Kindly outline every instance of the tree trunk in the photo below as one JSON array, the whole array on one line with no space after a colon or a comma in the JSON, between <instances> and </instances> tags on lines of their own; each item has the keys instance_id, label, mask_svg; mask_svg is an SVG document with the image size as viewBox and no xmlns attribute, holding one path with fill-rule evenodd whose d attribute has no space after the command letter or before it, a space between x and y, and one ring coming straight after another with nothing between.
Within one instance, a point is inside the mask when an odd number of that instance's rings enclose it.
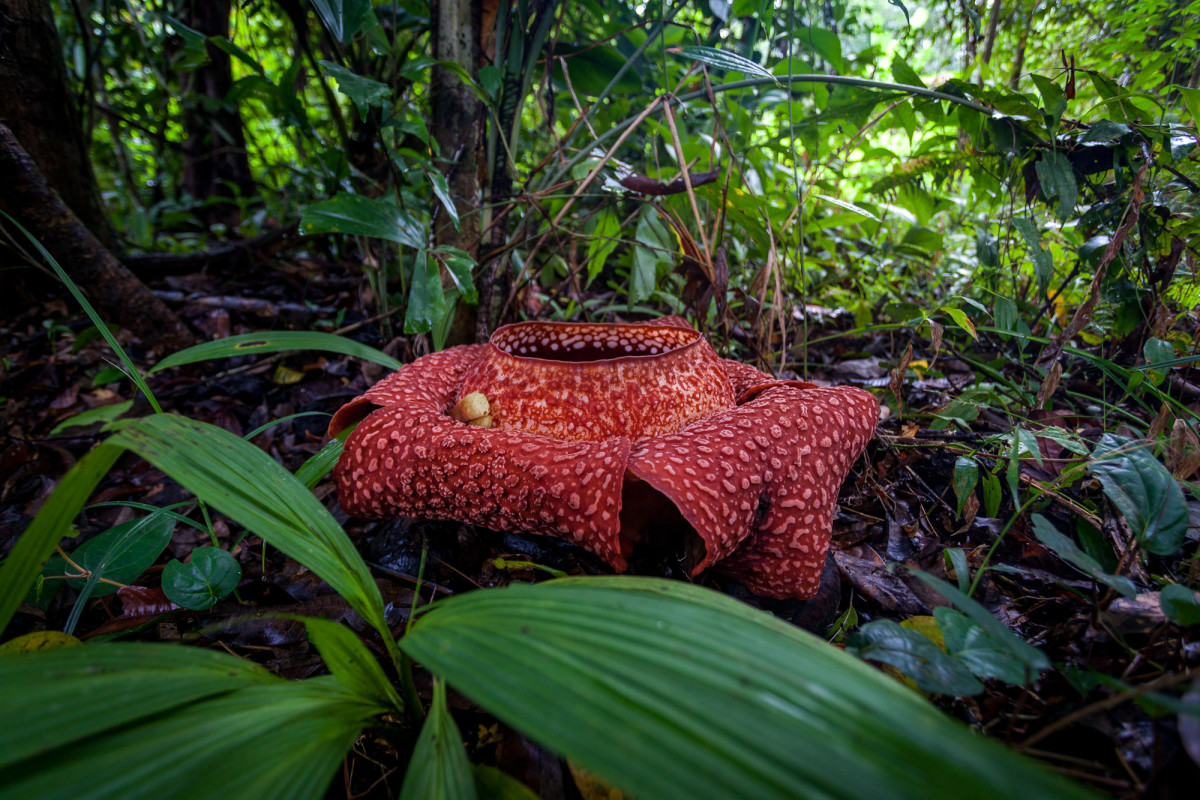
<instances>
[{"instance_id":1,"label":"tree trunk","mask_svg":"<svg viewBox=\"0 0 1200 800\"><path fill-rule=\"evenodd\" d=\"M0 0L0 124L6 124L32 158L50 185L85 226L108 247L115 247L117 242L100 195L74 100L70 92L61 44L49 0ZM10 187L0 185L0 194Z\"/></svg>"},{"instance_id":2,"label":"tree trunk","mask_svg":"<svg viewBox=\"0 0 1200 800\"><path fill-rule=\"evenodd\" d=\"M181 79L185 89L190 91L183 122L185 131L183 189L198 200L221 199L225 201L205 205L195 212L208 225L222 223L233 229L240 223L240 213L233 197L251 195L257 190L250 170L242 121L236 106L225 101L233 84L230 55L210 44L206 45L210 63L184 74ZM184 23L207 36L229 37L230 0L188 0L185 6Z\"/></svg>"},{"instance_id":3,"label":"tree trunk","mask_svg":"<svg viewBox=\"0 0 1200 800\"><path fill-rule=\"evenodd\" d=\"M1031 32L1034 20L1041 0L1034 0L1032 7L1027 10L1022 21L1023 26L1013 64L1013 69L1010 80L1010 87L1014 90L1018 89L1019 81L1023 73L1023 66L1028 38Z\"/></svg>"},{"instance_id":4,"label":"tree trunk","mask_svg":"<svg viewBox=\"0 0 1200 800\"><path fill-rule=\"evenodd\" d=\"M1001 0L993 0L991 8L981 57L984 63L990 63L993 50L998 30L998 25L1001 14L1002 6Z\"/></svg>"},{"instance_id":5,"label":"tree trunk","mask_svg":"<svg viewBox=\"0 0 1200 800\"><path fill-rule=\"evenodd\" d=\"M460 219L460 228L455 229L447 212L439 205L433 220L435 244L452 246L462 250L478 261L480 250L478 215L480 184L478 173L483 107L466 85L448 69L435 65L432 74L432 112L433 132L439 148L442 168ZM431 11L431 27L434 59L455 63L473 76L477 74L480 54L479 43L480 3L476 0L433 0ZM459 302L447 339L447 346L474 341L476 308Z\"/></svg>"},{"instance_id":6,"label":"tree trunk","mask_svg":"<svg viewBox=\"0 0 1200 800\"><path fill-rule=\"evenodd\" d=\"M194 338L173 313L143 284L119 262L87 228L49 184L31 157L22 147L8 127L0 122L0 186L5 187L0 197L0 207L24 225L68 272L74 281L81 286L102 316L132 330L149 345L175 349L194 343Z\"/></svg>"}]
</instances>

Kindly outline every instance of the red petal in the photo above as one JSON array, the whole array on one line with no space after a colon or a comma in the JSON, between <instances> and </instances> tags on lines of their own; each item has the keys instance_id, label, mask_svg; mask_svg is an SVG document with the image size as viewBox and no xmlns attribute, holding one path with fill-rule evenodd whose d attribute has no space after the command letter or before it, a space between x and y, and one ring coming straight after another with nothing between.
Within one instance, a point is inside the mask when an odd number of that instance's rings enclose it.
<instances>
[{"instance_id":1,"label":"red petal","mask_svg":"<svg viewBox=\"0 0 1200 800\"><path fill-rule=\"evenodd\" d=\"M457 399L457 393L467 370L479 357L485 345L463 345L421 357L378 382L362 395L339 409L331 420L327 435L333 436L355 422L362 419L376 406L386 407L409 403L437 409L443 414Z\"/></svg>"},{"instance_id":2,"label":"red petal","mask_svg":"<svg viewBox=\"0 0 1200 800\"><path fill-rule=\"evenodd\" d=\"M708 552L694 572L716 563L757 593L777 597L808 597L816 592L829 542L832 511L841 482L873 433L878 411L877 399L863 390L846 387L807 389L779 383L745 405L715 415L680 432L637 444L630 455L629 470L669 498L704 540Z\"/></svg>"},{"instance_id":3,"label":"red petal","mask_svg":"<svg viewBox=\"0 0 1200 800\"><path fill-rule=\"evenodd\" d=\"M564 442L519 432L482 429L459 423L442 414L442 401L414 402L373 411L347 440L345 450L335 470L339 500L349 515L378 518L405 516L462 521L501 531L526 531L563 537L600 556L619 572L627 568L620 535L621 489L630 447L629 439L617 438L602 442Z\"/></svg>"}]
</instances>

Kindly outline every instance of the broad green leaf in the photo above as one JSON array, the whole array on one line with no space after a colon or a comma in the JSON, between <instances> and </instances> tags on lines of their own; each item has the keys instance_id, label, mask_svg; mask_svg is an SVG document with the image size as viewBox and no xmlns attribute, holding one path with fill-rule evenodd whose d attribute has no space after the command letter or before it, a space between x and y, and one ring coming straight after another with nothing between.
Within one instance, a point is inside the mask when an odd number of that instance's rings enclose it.
<instances>
[{"instance_id":1,"label":"broad green leaf","mask_svg":"<svg viewBox=\"0 0 1200 800\"><path fill-rule=\"evenodd\" d=\"M150 372L156 372L172 367L208 360L248 355L303 350L340 353L358 358L396 370L402 368L400 362L376 349L348 338L327 333L307 331L269 331L258 333L241 334L200 344L172 354L158 362Z\"/></svg>"},{"instance_id":2,"label":"broad green leaf","mask_svg":"<svg viewBox=\"0 0 1200 800\"><path fill-rule=\"evenodd\" d=\"M138 643L89 645L82 649L60 649L0 656L0 706L5 709L6 724L0 727L0 766L5 768L40 753L186 705L201 698L222 694L246 685L278 681L266 669L254 663L216 651L182 646Z\"/></svg>"},{"instance_id":3,"label":"broad green leaf","mask_svg":"<svg viewBox=\"0 0 1200 800\"><path fill-rule=\"evenodd\" d=\"M301 617L310 640L316 647L329 670L344 686L356 694L383 707L390 707L398 712L403 706L401 698L386 676L380 665L355 632L345 625L321 618Z\"/></svg>"},{"instance_id":4,"label":"broad green leaf","mask_svg":"<svg viewBox=\"0 0 1200 800\"><path fill-rule=\"evenodd\" d=\"M845 65L843 59L841 42L836 34L826 29L811 27L797 27L791 35L792 40L801 47L810 50L818 56L826 61L839 73L845 73Z\"/></svg>"},{"instance_id":5,"label":"broad green leaf","mask_svg":"<svg viewBox=\"0 0 1200 800\"><path fill-rule=\"evenodd\" d=\"M1032 677L1025 668L1025 664L1013 655L1002 642L998 642L981 626L956 610L945 607L939 607L934 610L934 616L942 633L947 651L974 675L981 679L998 679L1014 685L1025 685Z\"/></svg>"},{"instance_id":6,"label":"broad green leaf","mask_svg":"<svg viewBox=\"0 0 1200 800\"><path fill-rule=\"evenodd\" d=\"M384 239L416 248L422 248L426 245L424 228L405 211L384 200L345 193L340 193L331 199L308 206L302 214L301 231L306 234L325 233L343 233Z\"/></svg>"},{"instance_id":7,"label":"broad green leaf","mask_svg":"<svg viewBox=\"0 0 1200 800\"><path fill-rule=\"evenodd\" d=\"M954 571L959 590L965 592L969 590L970 582L970 568L966 554L961 547L951 547L944 550L948 569L952 567Z\"/></svg>"},{"instance_id":8,"label":"broad green leaf","mask_svg":"<svg viewBox=\"0 0 1200 800\"><path fill-rule=\"evenodd\" d=\"M71 528L72 522L93 490L121 455L122 449L106 442L86 454L66 474L0 565L0 633L4 630L58 544Z\"/></svg>"},{"instance_id":9,"label":"broad green leaf","mask_svg":"<svg viewBox=\"0 0 1200 800\"><path fill-rule=\"evenodd\" d=\"M1044 153L1036 163L1035 169L1048 203L1054 198L1059 199L1054 213L1061 220L1067 220L1073 214L1078 194L1078 188L1071 163L1065 154L1056 151Z\"/></svg>"},{"instance_id":10,"label":"broad green leaf","mask_svg":"<svg viewBox=\"0 0 1200 800\"><path fill-rule=\"evenodd\" d=\"M361 28L371 8L371 0L312 0L312 4L330 34L337 40L348 45Z\"/></svg>"},{"instance_id":11,"label":"broad green leaf","mask_svg":"<svg viewBox=\"0 0 1200 800\"><path fill-rule=\"evenodd\" d=\"M657 287L659 265L671 263L670 237L659 218L658 211L648 202L642 206L635 232L636 244L633 251L633 265L630 276L629 300L631 305L635 305L649 298Z\"/></svg>"},{"instance_id":12,"label":"broad green leaf","mask_svg":"<svg viewBox=\"0 0 1200 800\"><path fill-rule=\"evenodd\" d=\"M830 204L852 212L877 222L879 222L878 218L868 210L849 202L825 195L813 193L811 196Z\"/></svg>"},{"instance_id":13,"label":"broad green leaf","mask_svg":"<svg viewBox=\"0 0 1200 800\"><path fill-rule=\"evenodd\" d=\"M460 220L445 177L440 173L432 171L425 171L426 176L437 199L441 202L442 206L450 217L456 231L460 228Z\"/></svg>"},{"instance_id":14,"label":"broad green leaf","mask_svg":"<svg viewBox=\"0 0 1200 800\"><path fill-rule=\"evenodd\" d=\"M445 294L442 286L439 263L436 258L431 258L426 250L418 251L414 265L404 323L404 333L409 334L428 333L446 314Z\"/></svg>"},{"instance_id":15,"label":"broad green leaf","mask_svg":"<svg viewBox=\"0 0 1200 800\"><path fill-rule=\"evenodd\" d=\"M1106 432L1094 450L1088 469L1100 481L1106 495L1125 517L1139 543L1149 552L1160 555L1173 555L1185 541L1189 524L1187 507L1181 489L1173 477L1153 455L1148 445Z\"/></svg>"},{"instance_id":16,"label":"broad green leaf","mask_svg":"<svg viewBox=\"0 0 1200 800\"><path fill-rule=\"evenodd\" d=\"M447 270L464 300L469 304L474 305L479 301L478 293L474 283L473 270L475 266L475 260L466 252L450 246L441 246L429 251Z\"/></svg>"},{"instance_id":17,"label":"broad green leaf","mask_svg":"<svg viewBox=\"0 0 1200 800\"><path fill-rule=\"evenodd\" d=\"M398 653L385 618L381 593L356 548L323 505L297 479L261 450L219 427L172 415L158 415L127 423L108 441L131 449L179 482L204 502L314 572L344 598L382 637L389 652L398 662Z\"/></svg>"},{"instance_id":18,"label":"broad green leaf","mask_svg":"<svg viewBox=\"0 0 1200 800\"><path fill-rule=\"evenodd\" d=\"M412 754L400 794L400 800L474 800L477 796L474 778L459 731L449 713L446 701L445 682L435 678L431 704Z\"/></svg>"},{"instance_id":19,"label":"broad green leaf","mask_svg":"<svg viewBox=\"0 0 1200 800\"><path fill-rule=\"evenodd\" d=\"M620 232L620 220L613 208L605 208L601 213L591 233L592 237L587 248L588 282L593 281L602 271L609 255L616 249Z\"/></svg>"},{"instance_id":20,"label":"broad green leaf","mask_svg":"<svg viewBox=\"0 0 1200 800\"><path fill-rule=\"evenodd\" d=\"M123 523L103 532L74 549L70 556L76 564L100 577L123 584L131 584L155 563L171 540L175 525L175 519L166 514L154 514L144 518ZM97 582L89 593L94 597L115 593L118 587L108 583ZM67 580L68 585L78 589L86 585L83 579ZM62 562L65 569L57 574L73 573L74 569Z\"/></svg>"},{"instance_id":21,"label":"broad green leaf","mask_svg":"<svg viewBox=\"0 0 1200 800\"><path fill-rule=\"evenodd\" d=\"M203 546L194 549L188 562L173 559L165 566L162 577L162 589L170 601L188 610L204 610L210 608L236 588L241 578L241 568L237 561L229 552L213 546Z\"/></svg>"},{"instance_id":22,"label":"broad green leaf","mask_svg":"<svg viewBox=\"0 0 1200 800\"><path fill-rule=\"evenodd\" d=\"M626 577L568 579L475 592L449 598L415 622L401 644L408 654L505 723L642 800L661 798L861 798L872 797L909 798L1064 798L1092 797L1089 792L965 729L907 688L812 635L718 593L679 582Z\"/></svg>"},{"instance_id":23,"label":"broad green leaf","mask_svg":"<svg viewBox=\"0 0 1200 800\"><path fill-rule=\"evenodd\" d=\"M1037 513L1033 517L1033 533L1051 552L1097 582L1113 589L1125 597L1134 597L1139 591L1128 578L1108 574L1100 564L1066 536L1062 535L1048 519Z\"/></svg>"},{"instance_id":24,"label":"broad green leaf","mask_svg":"<svg viewBox=\"0 0 1200 800\"><path fill-rule=\"evenodd\" d=\"M680 48L680 55L722 70L742 73L755 76L768 78L778 84L774 76L761 65L734 52L711 47L694 45Z\"/></svg>"},{"instance_id":25,"label":"broad green leaf","mask_svg":"<svg viewBox=\"0 0 1200 800\"><path fill-rule=\"evenodd\" d=\"M132 408L133 400L101 406L81 412L70 417L57 424L51 431L51 436L56 435L69 428L86 426L99 422L109 422L122 416Z\"/></svg>"},{"instance_id":26,"label":"broad green leaf","mask_svg":"<svg viewBox=\"0 0 1200 800\"><path fill-rule=\"evenodd\" d=\"M976 460L967 456L960 456L956 459L952 481L957 500L957 513L961 517L967 499L973 494L979 479L979 466Z\"/></svg>"},{"instance_id":27,"label":"broad green leaf","mask_svg":"<svg viewBox=\"0 0 1200 800\"><path fill-rule=\"evenodd\" d=\"M973 676L968 668L940 648L924 634L902 626L891 620L879 620L865 624L847 640L847 651L861 658L889 664L914 681L919 688L928 692L958 696L974 695L983 691L983 685Z\"/></svg>"},{"instance_id":28,"label":"broad green leaf","mask_svg":"<svg viewBox=\"0 0 1200 800\"><path fill-rule=\"evenodd\" d=\"M1160 595L1161 606L1167 618L1181 626L1190 626L1200 624L1200 603L1197 599L1197 592L1180 584L1170 584L1162 588Z\"/></svg>"},{"instance_id":29,"label":"broad green leaf","mask_svg":"<svg viewBox=\"0 0 1200 800\"><path fill-rule=\"evenodd\" d=\"M1013 217L1011 221L1013 225L1023 237L1034 263L1035 273L1039 289L1039 296L1045 297L1050 278L1053 274L1054 267L1052 256L1041 244L1041 235L1031 219L1025 218Z\"/></svg>"}]
</instances>

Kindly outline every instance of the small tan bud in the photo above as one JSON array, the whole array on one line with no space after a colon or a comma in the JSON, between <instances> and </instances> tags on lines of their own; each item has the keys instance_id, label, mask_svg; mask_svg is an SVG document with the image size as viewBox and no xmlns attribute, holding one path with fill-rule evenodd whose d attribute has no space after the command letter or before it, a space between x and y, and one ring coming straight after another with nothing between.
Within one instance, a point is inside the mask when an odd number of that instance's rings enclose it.
<instances>
[{"instance_id":1,"label":"small tan bud","mask_svg":"<svg viewBox=\"0 0 1200 800\"><path fill-rule=\"evenodd\" d=\"M490 428L492 423L490 412L490 403L485 395L479 392L472 392L463 397L450 412L450 416L457 421L482 427ZM486 418L486 424L482 421Z\"/></svg>"}]
</instances>

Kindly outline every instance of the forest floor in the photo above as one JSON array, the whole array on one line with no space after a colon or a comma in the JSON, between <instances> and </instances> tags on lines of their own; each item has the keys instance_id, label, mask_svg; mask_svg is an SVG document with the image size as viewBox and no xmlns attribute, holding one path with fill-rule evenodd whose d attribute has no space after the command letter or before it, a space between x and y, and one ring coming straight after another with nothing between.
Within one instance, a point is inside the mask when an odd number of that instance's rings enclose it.
<instances>
[{"instance_id":1,"label":"forest floor","mask_svg":"<svg viewBox=\"0 0 1200 800\"><path fill-rule=\"evenodd\" d=\"M989 679L975 696L930 695L948 713L1112 796L1194 797L1200 781L1200 722L1171 713L1171 702L1200 701L1200 637L1165 614L1158 590L1165 575L1196 585L1200 500L1188 495L1189 541L1172 557L1137 553L1126 523L1087 474L1062 480L1080 460L1070 441L1091 447L1103 433L1122 433L1121 414L1131 413L1151 425L1145 410L1087 365L1070 364L1063 407L1014 419L999 402L953 406L964 391L998 378L980 372L979 364L1000 364L1001 378L1038 386L1015 342L982 332L968 354L934 347L909 331L851 335L853 316L830 311L809 320L808 381L872 388L886 403L878 434L843 486L821 593L810 601L763 601L727 579L703 576L699 580L842 645L852 628L886 618L939 639L931 614L943 600L899 564L966 586L988 565L972 594L1022 638L1041 649L1055 665L1026 687ZM135 398L133 417L150 409L112 368L115 358L65 294L0 324L0 433L0 549L7 552L69 467L103 437L99 425L56 427L83 411ZM236 592L203 613L174 608L158 587L163 563L209 541L191 528L178 528L160 563L127 588L88 602L74 629L84 639L188 640L257 660L285 677L305 677L323 669L300 624L271 614L317 614L367 630L345 601L303 568L218 517L213 522L220 545L236 555L243 573ZM166 410L218 425L240 436L287 416L253 438L254 443L293 471L322 446L329 414L386 374L384 368L333 355L293 353L197 364L155 373L149 382ZM601 561L557 540L496 533L454 523L356 520L340 512L328 478L316 487L373 568L394 625L402 625L414 604L467 590L551 577L530 562L571 574L603 573ZM391 334L390 320L362 316L359 278L333 264L297 260L265 270L170 277L154 285L205 339L261 330L340 330L407 363L421 353L410 338ZM474 762L495 764L552 798L591 796L559 759L455 697L456 712ZM189 499L179 485L128 453L101 484L67 548L143 513L123 502L163 506ZM1015 478L1022 492L1044 491L1034 510L1092 545L1084 549L1110 573L1129 579L1135 591L1122 594L1067 562L1034 534L1028 514L1016 512L1009 487ZM369 734L358 743L342 774L347 797L388 796L398 789L403 763L384 739ZM76 591L64 587L22 607L11 632L64 628ZM1200 412L1200 371L1194 364L1171 371L1183 404ZM636 573L687 579L676 562L635 562ZM1005 457L1019 423L1038 452L1018 451L1015 469ZM151 361L148 345L119 330L117 336L139 365ZM972 458L982 479L955 489L973 473L959 458ZM423 541L429 549L420 584ZM916 352L903 364L910 340Z\"/></svg>"}]
</instances>

